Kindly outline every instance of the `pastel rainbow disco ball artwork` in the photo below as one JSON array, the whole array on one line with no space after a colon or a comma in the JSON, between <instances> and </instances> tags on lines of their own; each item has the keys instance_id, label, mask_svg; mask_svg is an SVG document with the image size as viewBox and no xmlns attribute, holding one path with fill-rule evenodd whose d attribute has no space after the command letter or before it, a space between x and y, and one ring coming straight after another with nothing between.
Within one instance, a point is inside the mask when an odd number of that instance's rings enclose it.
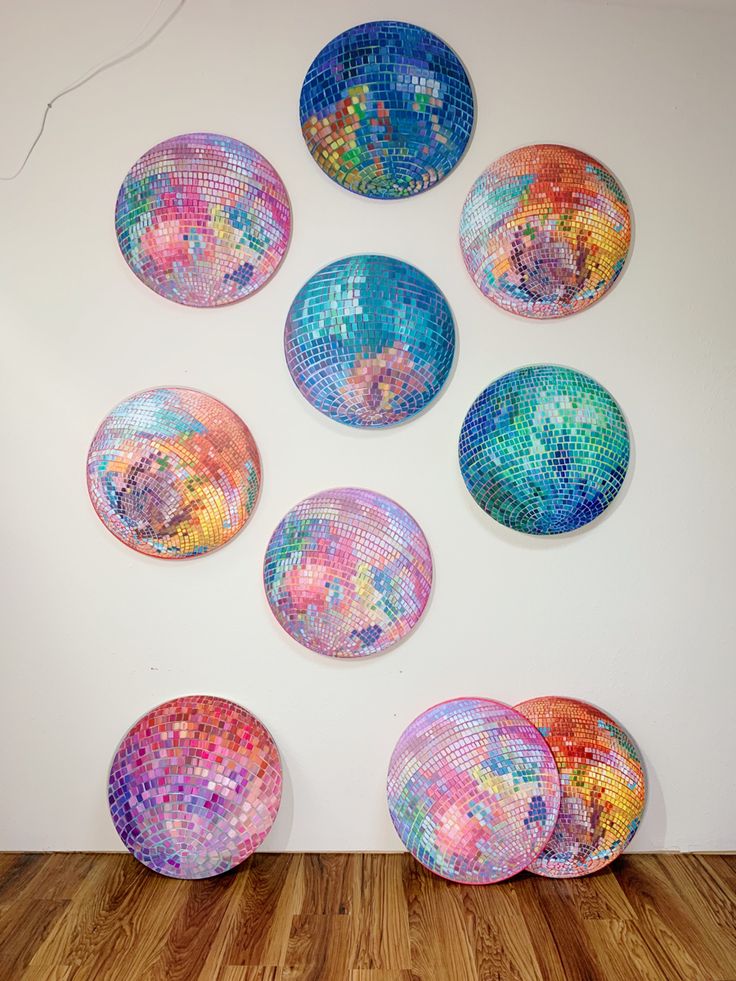
<instances>
[{"instance_id":1,"label":"pastel rainbow disco ball artwork","mask_svg":"<svg viewBox=\"0 0 736 981\"><path fill-rule=\"evenodd\" d=\"M199 879L217 875L238 865L254 852L269 832L279 810L283 780L278 750L267 728L245 708L221 698L196 695L173 699L151 710L129 730L116 751L109 774L108 801L116 831L133 857L156 872L179 879Z\"/></svg>"},{"instance_id":2,"label":"pastel rainbow disco ball artwork","mask_svg":"<svg viewBox=\"0 0 736 981\"><path fill-rule=\"evenodd\" d=\"M337 421L356 427L380 427L398 423L421 411L436 396L446 380L454 358L455 334L453 319L445 297L428 277L407 263L381 255L357 255L335 261L312 276L297 294L286 319L285 350L289 371L300 392L319 411Z\"/></svg>"},{"instance_id":3,"label":"pastel rainbow disco ball artwork","mask_svg":"<svg viewBox=\"0 0 736 981\"><path fill-rule=\"evenodd\" d=\"M243 299L264 285L275 272L286 252L291 230L291 215L287 192L277 172L259 152L237 140L216 134L192 133L170 138L147 151L133 166L123 182L117 198L115 222L119 245L126 261L139 279L160 295L182 304L197 307L215 307Z\"/></svg>"},{"instance_id":4,"label":"pastel rainbow disco ball artwork","mask_svg":"<svg viewBox=\"0 0 736 981\"><path fill-rule=\"evenodd\" d=\"M612 174L597 160L578 150L559 145L542 144L523 147L505 154L484 171L474 184L466 200L460 221L460 242L467 269L480 290L494 302L514 314L532 318L558 318L578 312L602 297L619 277L628 254L631 238L631 219L624 193Z\"/></svg>"},{"instance_id":5,"label":"pastel rainbow disco ball artwork","mask_svg":"<svg viewBox=\"0 0 736 981\"><path fill-rule=\"evenodd\" d=\"M562 795L559 816L550 840L543 851L529 866L530 871L547 877L564 878L585 875L599 870L619 856L630 842L639 826L646 800L646 780L640 753L632 738L612 719L590 704L573 699L553 696L530 699L516 706L517 710L535 724L549 745L559 770Z\"/></svg>"},{"instance_id":6,"label":"pastel rainbow disco ball artwork","mask_svg":"<svg viewBox=\"0 0 736 981\"><path fill-rule=\"evenodd\" d=\"M396 644L417 625L429 598L432 579L432 562L429 548L421 528L408 513L395 502L373 491L351 488L340 488L317 493L293 507L276 528L268 545L264 563L264 583L268 601L277 620L290 636L313 652L340 658L355 658L382 652Z\"/></svg>"},{"instance_id":7,"label":"pastel rainbow disco ball artwork","mask_svg":"<svg viewBox=\"0 0 736 981\"><path fill-rule=\"evenodd\" d=\"M573 531L598 517L617 495L625 479L629 458L629 439L626 423L619 407L611 395L592 378L573 369L543 364L516 369L493 382L478 396L465 417L459 440L459 462L465 484L478 505L504 526L532 535L551 535Z\"/></svg>"},{"instance_id":8,"label":"pastel rainbow disco ball artwork","mask_svg":"<svg viewBox=\"0 0 736 981\"><path fill-rule=\"evenodd\" d=\"M300 96L300 118L304 139L313 158L327 175L348 190L373 198L391 199L408 196L424 191L446 176L462 156L473 129L474 103L469 78L455 53L433 33L411 24L394 21L377 21L355 26L331 40L315 58L306 75Z\"/></svg>"},{"instance_id":9,"label":"pastel rainbow disco ball artwork","mask_svg":"<svg viewBox=\"0 0 736 981\"><path fill-rule=\"evenodd\" d=\"M260 457L249 428L232 410L211 396L186 388L156 388L137 393L117 405L101 423L88 452L87 481L91 501L102 522L120 541L143 554L170 559L188 558L215 550L235 536L247 522L258 498L261 476Z\"/></svg>"},{"instance_id":10,"label":"pastel rainbow disco ball artwork","mask_svg":"<svg viewBox=\"0 0 736 981\"><path fill-rule=\"evenodd\" d=\"M510 706L482 698L459 698L436 705L418 716L402 734L391 757L387 783L388 808L397 833L411 854L431 871L452 881L470 884L489 884L509 878L527 867L543 850L555 826L560 802L560 781L552 754L536 728Z\"/></svg>"}]
</instances>

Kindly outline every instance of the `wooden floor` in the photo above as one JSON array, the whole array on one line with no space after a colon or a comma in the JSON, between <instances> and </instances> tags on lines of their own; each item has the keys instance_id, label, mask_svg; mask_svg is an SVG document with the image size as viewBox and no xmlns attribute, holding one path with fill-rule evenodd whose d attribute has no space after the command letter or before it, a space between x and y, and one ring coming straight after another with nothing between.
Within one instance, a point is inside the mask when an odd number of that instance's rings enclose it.
<instances>
[{"instance_id":1,"label":"wooden floor","mask_svg":"<svg viewBox=\"0 0 736 981\"><path fill-rule=\"evenodd\" d=\"M473 888L450 884L430 874L407 855L255 855L237 871L205 881L185 882L159 877L128 856L78 854L0 854L0 978L4 981L81 979L247 981L574 981L657 979L668 981L736 981L736 856L693 855L625 856L600 874L580 880L552 881L525 874L503 885Z\"/></svg>"}]
</instances>

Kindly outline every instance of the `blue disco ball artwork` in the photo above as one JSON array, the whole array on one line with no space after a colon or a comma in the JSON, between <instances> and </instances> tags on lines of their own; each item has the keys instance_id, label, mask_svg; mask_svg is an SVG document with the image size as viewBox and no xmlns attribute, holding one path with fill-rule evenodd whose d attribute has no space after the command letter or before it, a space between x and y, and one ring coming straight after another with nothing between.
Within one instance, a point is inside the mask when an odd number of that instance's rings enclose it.
<instances>
[{"instance_id":1,"label":"blue disco ball artwork","mask_svg":"<svg viewBox=\"0 0 736 981\"><path fill-rule=\"evenodd\" d=\"M478 505L500 523L515 530L535 535L553 535L572 531L594 520L611 504L624 482L629 460L629 438L626 422L616 400L597 382L580 371L542 363L512 371L493 382L478 396L465 417L459 440L459 462L465 484Z\"/></svg>"},{"instance_id":2,"label":"blue disco ball artwork","mask_svg":"<svg viewBox=\"0 0 736 981\"><path fill-rule=\"evenodd\" d=\"M315 58L306 75L300 96L300 118L303 135L311 155L328 176L349 190L368 197L384 199L407 197L424 191L446 176L461 159L473 129L474 103L470 81L457 55L439 38L421 27L398 21L376 21L353 27L330 41Z\"/></svg>"},{"instance_id":3,"label":"blue disco ball artwork","mask_svg":"<svg viewBox=\"0 0 736 981\"><path fill-rule=\"evenodd\" d=\"M410 264L385 256L368 254L339 259L314 274L300 290L290 308L285 329L285 354L290 374L303 397L322 413L338 422L357 427L384 427L403 421L424 409L438 393L448 377L454 357L455 333L452 315L444 295L428 277Z\"/></svg>"}]
</instances>

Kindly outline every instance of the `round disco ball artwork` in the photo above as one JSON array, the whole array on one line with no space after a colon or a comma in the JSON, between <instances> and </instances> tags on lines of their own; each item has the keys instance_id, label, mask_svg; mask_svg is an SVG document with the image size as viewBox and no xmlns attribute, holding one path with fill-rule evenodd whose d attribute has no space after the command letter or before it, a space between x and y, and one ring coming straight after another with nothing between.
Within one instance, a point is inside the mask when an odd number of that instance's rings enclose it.
<instances>
[{"instance_id":1,"label":"round disco ball artwork","mask_svg":"<svg viewBox=\"0 0 736 981\"><path fill-rule=\"evenodd\" d=\"M487 884L507 879L523 869L543 850L554 828L560 802L560 783L552 753L535 727L514 709L495 701L479 698L459 698L436 705L417 717L402 734L391 757L387 783L388 808L397 833L411 854L431 871L452 881L470 884Z\"/></svg>"},{"instance_id":2,"label":"round disco ball artwork","mask_svg":"<svg viewBox=\"0 0 736 981\"><path fill-rule=\"evenodd\" d=\"M315 58L306 75L300 96L300 118L304 139L313 158L327 175L347 189L372 198L389 199L405 197L424 191L446 176L461 158L473 129L474 103L469 79L457 55L434 34L415 25L394 21L376 21L353 27L330 41Z\"/></svg>"},{"instance_id":3,"label":"round disco ball artwork","mask_svg":"<svg viewBox=\"0 0 736 981\"><path fill-rule=\"evenodd\" d=\"M117 748L109 774L108 801L115 828L127 849L137 860L158 873L179 879L199 879L217 875L237 866L256 850L269 832L279 810L282 782L279 752L267 728L245 708L221 698L197 695L177 698L156 707L134 724Z\"/></svg>"},{"instance_id":4,"label":"round disco ball artwork","mask_svg":"<svg viewBox=\"0 0 736 981\"><path fill-rule=\"evenodd\" d=\"M264 564L264 586L274 616L289 635L305 647L320 654L342 658L355 658L383 652L397 643L417 625L429 598L432 578L432 562L429 547L418 523L394 501L372 491L352 488L340 488L317 493L294 506L275 529L267 548Z\"/></svg>"},{"instance_id":5,"label":"round disco ball artwork","mask_svg":"<svg viewBox=\"0 0 736 981\"><path fill-rule=\"evenodd\" d=\"M618 278L626 261L631 239L631 217L624 193L613 175L598 161L579 150L564 146L544 144L523 147L505 154L484 171L472 187L463 208L460 225L460 241L466 267L479 289L499 306L512 313L531 318L557 318L576 313L602 297Z\"/></svg>"},{"instance_id":6,"label":"round disco ball artwork","mask_svg":"<svg viewBox=\"0 0 736 981\"><path fill-rule=\"evenodd\" d=\"M573 369L551 365L535 365L515 370L494 381L478 396L465 417L459 440L459 461L464 482L478 505L504 526L532 535L550 535L574 531L598 517L618 494L626 475L629 458L629 433L620 408L611 395L592 378Z\"/></svg>"},{"instance_id":7,"label":"round disco ball artwork","mask_svg":"<svg viewBox=\"0 0 736 981\"><path fill-rule=\"evenodd\" d=\"M234 537L247 522L258 498L261 475L259 452L248 427L233 411L213 397L188 388L155 388L133 395L116 406L102 422L89 449L87 464L87 484L92 504L103 523L120 541L143 554L170 559L188 558L217 549Z\"/></svg>"},{"instance_id":8,"label":"round disco ball artwork","mask_svg":"<svg viewBox=\"0 0 736 981\"><path fill-rule=\"evenodd\" d=\"M421 411L437 395L447 378L454 358L455 336L453 318L444 295L428 277L409 264L386 256L369 254L340 259L315 273L298 293L288 314L285 332L285 352L289 371L300 392L317 410L341 423L358 427L381 427L398 423Z\"/></svg>"},{"instance_id":9,"label":"round disco ball artwork","mask_svg":"<svg viewBox=\"0 0 736 981\"><path fill-rule=\"evenodd\" d=\"M291 230L291 215L287 192L277 172L259 152L236 139L209 133L193 133L170 138L148 150L131 168L121 186L117 199L115 219L116 231L122 254L137 277L154 291L171 300L193 307L215 307L243 299L264 285L275 272L286 252Z\"/></svg>"},{"instance_id":10,"label":"round disco ball artwork","mask_svg":"<svg viewBox=\"0 0 736 981\"><path fill-rule=\"evenodd\" d=\"M529 870L540 875L557 878L577 877L597 871L621 854L633 837L639 825L645 804L646 781L640 753L631 736L613 720L592 705L573 699L553 696L530 699L516 706L517 711L534 723L549 745L559 770L562 795L559 814L552 836L541 854L530 863Z\"/></svg>"}]
</instances>

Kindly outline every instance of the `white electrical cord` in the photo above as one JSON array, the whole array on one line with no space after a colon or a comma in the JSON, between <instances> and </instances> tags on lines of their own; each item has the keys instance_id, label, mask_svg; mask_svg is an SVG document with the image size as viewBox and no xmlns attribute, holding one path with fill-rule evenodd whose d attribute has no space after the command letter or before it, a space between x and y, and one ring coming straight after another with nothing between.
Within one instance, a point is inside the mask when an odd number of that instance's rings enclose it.
<instances>
[{"instance_id":1,"label":"white electrical cord","mask_svg":"<svg viewBox=\"0 0 736 981\"><path fill-rule=\"evenodd\" d=\"M179 0L176 6L157 29L141 43L111 60L97 65L90 69L76 81L54 96L48 103L43 113L40 128L20 166L15 173L9 176L0 175L0 181L11 181L15 179L21 174L29 160L44 131L48 113L57 101L85 84L98 75L132 57L146 48L162 33L184 6L187 0ZM159 0L157 7L133 40L133 43L137 41L155 19L159 12L164 0Z\"/></svg>"}]
</instances>

